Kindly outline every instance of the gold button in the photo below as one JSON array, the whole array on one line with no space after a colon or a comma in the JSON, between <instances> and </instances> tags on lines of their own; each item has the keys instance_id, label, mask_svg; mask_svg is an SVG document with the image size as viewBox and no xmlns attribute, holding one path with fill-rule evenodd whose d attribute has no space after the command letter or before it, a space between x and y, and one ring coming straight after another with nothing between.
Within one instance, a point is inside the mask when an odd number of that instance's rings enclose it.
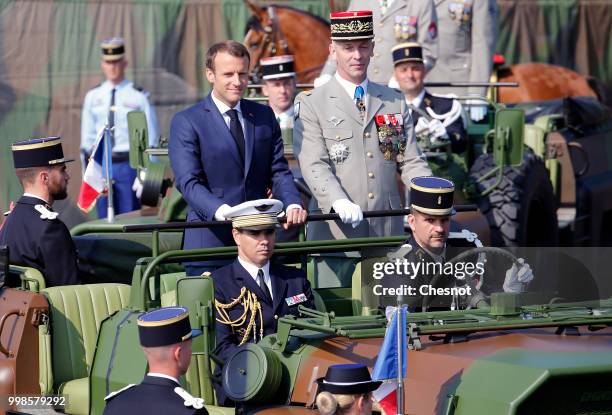
<instances>
[{"instance_id":1,"label":"gold button","mask_svg":"<svg viewBox=\"0 0 612 415\"><path fill-rule=\"evenodd\" d=\"M379 22L379 26L382 27L384 26L384 22L380 21L382 22Z\"/></svg>"},{"instance_id":2,"label":"gold button","mask_svg":"<svg viewBox=\"0 0 612 415\"><path fill-rule=\"evenodd\" d=\"M378 67L377 69L376 67L374 70L374 74L375 72L377 74L379 71Z\"/></svg>"},{"instance_id":3,"label":"gold button","mask_svg":"<svg viewBox=\"0 0 612 415\"><path fill-rule=\"evenodd\" d=\"M341 137L338 135L336 135L335 138L338 139Z\"/></svg>"},{"instance_id":4,"label":"gold button","mask_svg":"<svg viewBox=\"0 0 612 415\"><path fill-rule=\"evenodd\" d=\"M373 199L374 198L374 194L372 193L368 193L368 197L369 199Z\"/></svg>"},{"instance_id":5,"label":"gold button","mask_svg":"<svg viewBox=\"0 0 612 415\"><path fill-rule=\"evenodd\" d=\"M366 155L368 158L372 158L373 156L374 155L370 152L367 152Z\"/></svg>"},{"instance_id":6,"label":"gold button","mask_svg":"<svg viewBox=\"0 0 612 415\"><path fill-rule=\"evenodd\" d=\"M369 178L374 178L374 173L373 172L369 172L368 175Z\"/></svg>"},{"instance_id":7,"label":"gold button","mask_svg":"<svg viewBox=\"0 0 612 415\"><path fill-rule=\"evenodd\" d=\"M277 320L278 320L279 316L278 315L274 315L274 319Z\"/></svg>"},{"instance_id":8,"label":"gold button","mask_svg":"<svg viewBox=\"0 0 612 415\"><path fill-rule=\"evenodd\" d=\"M376 42L381 43L383 42L383 40L380 36L379 38L377 38Z\"/></svg>"},{"instance_id":9,"label":"gold button","mask_svg":"<svg viewBox=\"0 0 612 415\"><path fill-rule=\"evenodd\" d=\"M381 55L379 53L375 53L375 57L379 57Z\"/></svg>"},{"instance_id":10,"label":"gold button","mask_svg":"<svg viewBox=\"0 0 612 415\"><path fill-rule=\"evenodd\" d=\"M369 138L370 137L370 133L369 132L365 132L364 136L365 138Z\"/></svg>"}]
</instances>

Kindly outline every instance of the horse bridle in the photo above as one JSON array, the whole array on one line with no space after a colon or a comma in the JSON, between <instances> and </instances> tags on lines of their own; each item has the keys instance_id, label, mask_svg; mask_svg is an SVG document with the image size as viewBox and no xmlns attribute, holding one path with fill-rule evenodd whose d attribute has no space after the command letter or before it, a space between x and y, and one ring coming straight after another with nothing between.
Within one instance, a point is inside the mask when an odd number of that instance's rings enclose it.
<instances>
[{"instance_id":1,"label":"horse bridle","mask_svg":"<svg viewBox=\"0 0 612 415\"><path fill-rule=\"evenodd\" d=\"M277 53L277 49L276 44L278 43L282 50L282 54L286 55L291 54L283 31L280 27L274 5L267 8L267 13L269 18L269 22L266 26L262 26L260 21L258 19L259 27L264 33L261 49L260 59L266 56L266 52L270 52L268 56L275 56ZM259 74L260 64L258 59L252 71L251 77L255 83L259 82Z\"/></svg>"}]
</instances>

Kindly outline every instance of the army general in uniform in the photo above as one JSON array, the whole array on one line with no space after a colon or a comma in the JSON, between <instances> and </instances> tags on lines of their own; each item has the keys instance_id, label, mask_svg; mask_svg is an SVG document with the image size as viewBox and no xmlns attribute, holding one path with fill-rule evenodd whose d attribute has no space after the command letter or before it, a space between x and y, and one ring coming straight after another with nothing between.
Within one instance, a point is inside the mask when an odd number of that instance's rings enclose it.
<instances>
[{"instance_id":1,"label":"army general in uniform","mask_svg":"<svg viewBox=\"0 0 612 415\"><path fill-rule=\"evenodd\" d=\"M188 308L176 306L162 308L147 312L138 317L137 321L140 343L144 350L148 364L148 372L141 383L137 385L131 384L105 397L106 405L103 415L123 415L127 414L140 415L161 415L172 414L183 415L208 414L203 399L194 397L181 387L179 378L187 372L192 356L192 339L203 333L198 329L192 329L190 325Z\"/></svg>"},{"instance_id":2,"label":"army general in uniform","mask_svg":"<svg viewBox=\"0 0 612 415\"><path fill-rule=\"evenodd\" d=\"M293 268L271 263L270 259L274 251L275 229L278 225L277 215L283 210L282 202L274 199L261 199L242 203L231 208L225 215L232 220L232 234L238 249L238 256L236 260L212 273L215 291L216 325L215 324L216 346L214 353L225 362L246 342L258 342L265 336L276 332L278 318L289 314L297 316L299 304L313 309L314 301L310 285L303 271ZM217 399L221 405L230 404L222 388L217 383L215 387ZM221 373L218 366L216 373Z\"/></svg>"},{"instance_id":3,"label":"army general in uniform","mask_svg":"<svg viewBox=\"0 0 612 415\"><path fill-rule=\"evenodd\" d=\"M392 80L393 70L393 63L389 54L389 50L398 43L413 41L421 43L425 50L424 55L426 59L428 68L433 67L436 63L438 52L437 20L436 13L432 0L352 0L349 5L348 10L363 9L373 11L373 23L376 36L372 59L368 71L368 79L381 84L395 86ZM335 62L329 58L322 71L320 79L316 81L315 85L322 84L331 78L336 67Z\"/></svg>"},{"instance_id":4,"label":"army general in uniform","mask_svg":"<svg viewBox=\"0 0 612 415\"><path fill-rule=\"evenodd\" d=\"M80 283L77 262L77 252L69 231L65 224L58 217L58 213L53 211L52 205L55 200L64 200L67 196L67 184L69 179L65 163L73 161L64 157L60 136L15 142L12 146L13 160L17 175L25 192L9 214L0 232L0 245L7 245L9 249L9 263L35 268L43 274L47 286L67 285Z\"/></svg>"},{"instance_id":5,"label":"army general in uniform","mask_svg":"<svg viewBox=\"0 0 612 415\"><path fill-rule=\"evenodd\" d=\"M424 157L416 145L412 125L403 96L396 91L368 80L366 73L373 46L372 12L368 11L331 13L332 42L329 53L338 61L338 69L332 80L310 92L300 94L296 99L296 121L294 131L294 146L303 176L314 197L310 208L319 208L326 213L332 210L339 214L343 224L320 222L309 223L308 239L339 239L355 237L402 235L403 229L401 217L370 219L362 223L362 210L385 210L402 208L395 174L399 169L405 184L413 177L431 174Z\"/></svg>"}]
</instances>

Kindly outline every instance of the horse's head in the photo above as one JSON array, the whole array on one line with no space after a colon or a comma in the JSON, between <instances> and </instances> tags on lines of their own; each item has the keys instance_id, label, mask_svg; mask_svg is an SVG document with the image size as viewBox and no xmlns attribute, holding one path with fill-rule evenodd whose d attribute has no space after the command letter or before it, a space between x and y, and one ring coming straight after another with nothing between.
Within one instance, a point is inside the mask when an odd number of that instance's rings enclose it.
<instances>
[{"instance_id":1,"label":"horse's head","mask_svg":"<svg viewBox=\"0 0 612 415\"><path fill-rule=\"evenodd\" d=\"M254 82L258 82L258 76L259 62L261 58L272 56L279 54L290 54L282 29L280 27L278 18L276 14L277 8L273 6L265 7L261 7L249 0L245 0L245 2L253 14L247 22L243 43L247 48L250 54L250 66L249 71Z\"/></svg>"}]
</instances>

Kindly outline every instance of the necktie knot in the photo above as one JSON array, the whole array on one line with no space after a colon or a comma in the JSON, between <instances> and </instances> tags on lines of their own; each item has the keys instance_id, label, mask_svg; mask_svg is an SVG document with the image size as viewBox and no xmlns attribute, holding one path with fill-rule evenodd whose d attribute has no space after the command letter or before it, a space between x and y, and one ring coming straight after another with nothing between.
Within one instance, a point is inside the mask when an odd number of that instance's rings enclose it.
<instances>
[{"instance_id":1,"label":"necktie knot","mask_svg":"<svg viewBox=\"0 0 612 415\"><path fill-rule=\"evenodd\" d=\"M226 112L232 121L233 120L238 120L238 111L235 109L231 109Z\"/></svg>"},{"instance_id":2,"label":"necktie knot","mask_svg":"<svg viewBox=\"0 0 612 415\"><path fill-rule=\"evenodd\" d=\"M264 278L264 274L262 269L259 269L257 273L257 281L259 286L263 292L264 293L264 297L268 302L272 302L271 294L269 289L266 283Z\"/></svg>"},{"instance_id":3,"label":"necktie knot","mask_svg":"<svg viewBox=\"0 0 612 415\"><path fill-rule=\"evenodd\" d=\"M362 86L360 85L358 86L357 86L354 93L354 97L356 100L360 100L362 99L364 94L364 90Z\"/></svg>"}]
</instances>

